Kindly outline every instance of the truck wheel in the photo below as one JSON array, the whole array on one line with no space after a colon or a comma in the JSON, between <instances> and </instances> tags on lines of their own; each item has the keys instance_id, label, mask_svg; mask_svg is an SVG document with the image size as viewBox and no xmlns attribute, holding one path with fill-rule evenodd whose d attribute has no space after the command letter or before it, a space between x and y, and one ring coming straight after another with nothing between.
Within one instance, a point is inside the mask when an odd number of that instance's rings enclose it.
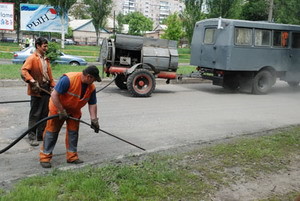
<instances>
[{"instance_id":1,"label":"truck wheel","mask_svg":"<svg viewBox=\"0 0 300 201\"><path fill-rule=\"evenodd\" d=\"M296 87L300 84L299 83L298 81L290 81L292 82L288 82L288 85L291 87Z\"/></svg>"},{"instance_id":2,"label":"truck wheel","mask_svg":"<svg viewBox=\"0 0 300 201\"><path fill-rule=\"evenodd\" d=\"M253 80L253 84L252 91L254 94L264 94L268 93L272 86L274 81L274 79L272 75L269 71L265 70L264 70L257 73Z\"/></svg>"},{"instance_id":3,"label":"truck wheel","mask_svg":"<svg viewBox=\"0 0 300 201\"><path fill-rule=\"evenodd\" d=\"M117 87L122 90L126 90L127 88L126 82L126 78L125 75L121 74L117 74L119 75L116 75L116 77L115 81L114 81Z\"/></svg>"},{"instance_id":4,"label":"truck wheel","mask_svg":"<svg viewBox=\"0 0 300 201\"><path fill-rule=\"evenodd\" d=\"M151 95L155 88L155 80L154 75L147 70L145 69L137 69L128 77L127 82L127 87L132 96L139 97L148 97Z\"/></svg>"}]
</instances>

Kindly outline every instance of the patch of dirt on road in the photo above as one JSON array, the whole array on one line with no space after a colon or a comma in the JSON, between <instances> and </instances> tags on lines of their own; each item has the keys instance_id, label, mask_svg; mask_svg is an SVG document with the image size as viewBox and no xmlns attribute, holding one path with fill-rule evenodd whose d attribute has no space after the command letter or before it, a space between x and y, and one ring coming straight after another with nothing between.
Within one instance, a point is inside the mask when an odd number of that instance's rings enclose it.
<instances>
[{"instance_id":1,"label":"patch of dirt on road","mask_svg":"<svg viewBox=\"0 0 300 201\"><path fill-rule=\"evenodd\" d=\"M300 192L300 163L298 159L298 162L289 167L286 171L281 171L275 174L269 175L263 175L250 181L243 181L239 180L234 184L228 187L224 187L215 194L212 199L214 201L250 201L269 198L273 196L284 195L290 192Z\"/></svg>"}]
</instances>

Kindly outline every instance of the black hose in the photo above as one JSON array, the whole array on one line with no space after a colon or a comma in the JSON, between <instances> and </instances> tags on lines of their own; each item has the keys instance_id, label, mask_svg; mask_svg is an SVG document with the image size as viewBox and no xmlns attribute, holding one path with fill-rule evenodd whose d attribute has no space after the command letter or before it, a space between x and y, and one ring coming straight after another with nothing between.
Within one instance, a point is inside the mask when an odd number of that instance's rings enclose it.
<instances>
[{"instance_id":1,"label":"black hose","mask_svg":"<svg viewBox=\"0 0 300 201\"><path fill-rule=\"evenodd\" d=\"M5 152L12 147L28 134L29 132L33 130L38 126L45 121L58 117L58 113L57 115L53 115L40 120L33 126L20 135L19 137L6 147L4 149L0 150L0 154L1 154ZM112 134L108 132L101 129L98 130L106 134L115 138L131 145L140 149L144 151L146 151L147 150L143 148L130 142ZM12 103L29 102L31 101L29 100L22 100L18 101L8 101L0 102L0 104ZM90 123L89 125L87 122L85 122L82 120L68 116L70 117L67 118L78 121L91 127L92 127ZM111 84L113 83L117 76L115 76L115 78L105 86L97 91L95 92L97 93L103 90Z\"/></svg>"},{"instance_id":2,"label":"black hose","mask_svg":"<svg viewBox=\"0 0 300 201\"><path fill-rule=\"evenodd\" d=\"M117 76L115 76L115 78L105 86L102 88L96 91L96 93L97 93L103 90L107 87L114 82Z\"/></svg>"},{"instance_id":3,"label":"black hose","mask_svg":"<svg viewBox=\"0 0 300 201\"><path fill-rule=\"evenodd\" d=\"M30 102L30 100L20 100L16 101L6 101L0 102L0 104L14 103L28 102Z\"/></svg>"},{"instance_id":4,"label":"black hose","mask_svg":"<svg viewBox=\"0 0 300 201\"><path fill-rule=\"evenodd\" d=\"M131 145L144 151L145 151L147 150L143 148L128 141L123 139L108 132L101 129L98 130L100 131L119 140L120 140ZM88 122L86 122L82 120L71 117L69 117L70 119L78 121L91 127L92 127L92 125L87 123Z\"/></svg>"},{"instance_id":5,"label":"black hose","mask_svg":"<svg viewBox=\"0 0 300 201\"><path fill-rule=\"evenodd\" d=\"M23 138L31 131L33 130L38 126L45 121L58 117L58 113L57 115L53 115L40 120L41 121L39 121L33 126L20 135L19 137L6 147L4 149L0 150L0 154L4 153L6 151L16 144L17 143Z\"/></svg>"},{"instance_id":6,"label":"black hose","mask_svg":"<svg viewBox=\"0 0 300 201\"><path fill-rule=\"evenodd\" d=\"M48 120L55 118L59 116L58 114L54 115L53 115L40 120L33 126L20 135L19 137L6 147L4 149L0 150L0 154L4 153L5 152L12 147L28 134L29 132L33 130L42 123ZM115 138L131 145L144 151L146 151L147 150L143 148L119 137L112 134L108 132L101 129L98 130L100 131ZM83 120L68 116L68 118L73 120L78 121L91 127L92 127L92 125L84 121Z\"/></svg>"},{"instance_id":7,"label":"black hose","mask_svg":"<svg viewBox=\"0 0 300 201\"><path fill-rule=\"evenodd\" d=\"M4 101L0 102L0 104L4 104L15 103L30 102L30 100L19 100L15 101ZM96 91L96 93L97 93L103 90L109 86L109 85L113 83L116 78L116 76L114 79L102 88Z\"/></svg>"}]
</instances>

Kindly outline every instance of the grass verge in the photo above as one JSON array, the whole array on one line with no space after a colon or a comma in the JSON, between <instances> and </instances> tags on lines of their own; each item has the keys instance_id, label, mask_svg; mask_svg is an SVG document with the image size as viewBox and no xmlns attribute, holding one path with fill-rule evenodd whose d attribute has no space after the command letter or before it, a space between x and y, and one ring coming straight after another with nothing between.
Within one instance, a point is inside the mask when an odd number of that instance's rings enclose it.
<instances>
[{"instance_id":1,"label":"grass verge","mask_svg":"<svg viewBox=\"0 0 300 201\"><path fill-rule=\"evenodd\" d=\"M277 130L262 136L245 136L201 146L196 144L185 149L176 150L144 155L137 157L129 157L121 163L114 163L108 164L98 167L88 167L75 171L61 171L54 169L50 174L43 176L37 176L25 179L16 184L9 192L2 191L0 201L25 200L143 200L211 200L211 195L223 187L234 183L240 179L254 180L261 175L275 174L279 171L285 171L289 165L293 160L293 156L300 154L300 126ZM292 201L299 192L292 189L284 195L272 195L272 197L262 198L261 201L269 201L273 200ZM231 169L240 169L232 173Z\"/></svg>"},{"instance_id":2,"label":"grass verge","mask_svg":"<svg viewBox=\"0 0 300 201\"><path fill-rule=\"evenodd\" d=\"M4 65L0 65L0 79L20 79L20 70L22 66L21 64L2 64ZM52 65L52 70L53 76L56 80L57 79L62 76L62 74L69 72L81 72L87 66L79 66L61 65ZM103 68L99 68L101 72L102 69Z\"/></svg>"},{"instance_id":3,"label":"grass verge","mask_svg":"<svg viewBox=\"0 0 300 201\"><path fill-rule=\"evenodd\" d=\"M70 45L65 45L65 49L59 49L66 54L69 54L77 56L85 56L86 61L94 61L99 57L100 47L98 46L90 46ZM18 44L14 43L1 43L0 41L0 59L12 59L13 57L12 52L16 51L20 51ZM190 49L188 48L178 48L179 58L179 63L189 63L190 55ZM91 59L87 59L86 56L88 57L92 57Z\"/></svg>"},{"instance_id":4,"label":"grass verge","mask_svg":"<svg viewBox=\"0 0 300 201\"><path fill-rule=\"evenodd\" d=\"M10 52L0 52L0 58L3 59L12 59L13 58L13 54Z\"/></svg>"}]
</instances>

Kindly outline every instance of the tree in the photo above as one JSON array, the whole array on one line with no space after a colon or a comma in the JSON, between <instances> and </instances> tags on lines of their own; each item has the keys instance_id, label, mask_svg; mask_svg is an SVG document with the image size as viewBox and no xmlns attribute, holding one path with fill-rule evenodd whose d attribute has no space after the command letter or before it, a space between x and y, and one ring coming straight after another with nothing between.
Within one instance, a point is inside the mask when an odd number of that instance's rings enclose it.
<instances>
[{"instance_id":1,"label":"tree","mask_svg":"<svg viewBox=\"0 0 300 201\"><path fill-rule=\"evenodd\" d=\"M96 32L97 42L98 46L100 43L99 44L100 34L100 29L105 27L106 23L106 19L109 15L111 10L112 0L84 0L84 2L88 5L89 5L88 11L90 14L92 18L92 22L94 26Z\"/></svg>"},{"instance_id":2,"label":"tree","mask_svg":"<svg viewBox=\"0 0 300 201\"><path fill-rule=\"evenodd\" d=\"M76 0L47 0L47 2L55 8L60 16L61 16L62 28L62 35L61 48L64 48L65 35L65 31L67 31L68 30L64 30L65 18L68 13L69 10L74 3L76 3Z\"/></svg>"},{"instance_id":3,"label":"tree","mask_svg":"<svg viewBox=\"0 0 300 201\"><path fill-rule=\"evenodd\" d=\"M169 15L165 22L168 27L165 31L165 32L162 36L163 39L167 39L172 40L179 41L183 35L182 24L182 22L180 18L179 18L177 13L175 13L170 15Z\"/></svg>"},{"instance_id":4,"label":"tree","mask_svg":"<svg viewBox=\"0 0 300 201\"><path fill-rule=\"evenodd\" d=\"M206 18L206 14L203 13L201 9L202 9L203 0L184 0L185 5L185 9L181 15L181 17L185 31L186 36L189 42L190 43L191 43L194 27L196 22Z\"/></svg>"},{"instance_id":5,"label":"tree","mask_svg":"<svg viewBox=\"0 0 300 201\"><path fill-rule=\"evenodd\" d=\"M82 3L77 3L79 4L74 4L74 7L73 5L69 12L71 16L72 15L75 19L89 19L91 17L88 13L88 8L86 4Z\"/></svg>"},{"instance_id":6,"label":"tree","mask_svg":"<svg viewBox=\"0 0 300 201\"><path fill-rule=\"evenodd\" d=\"M128 24L129 26L129 31L128 33L132 35L141 35L144 33L142 32L148 31L153 29L153 21L145 16L139 12L133 12L125 16L124 22Z\"/></svg>"},{"instance_id":7,"label":"tree","mask_svg":"<svg viewBox=\"0 0 300 201\"><path fill-rule=\"evenodd\" d=\"M118 33L122 33L124 24L125 24L125 15L121 14L123 13L118 13L117 17L116 15L117 25L118 23L116 31Z\"/></svg>"},{"instance_id":8,"label":"tree","mask_svg":"<svg viewBox=\"0 0 300 201\"><path fill-rule=\"evenodd\" d=\"M215 18L219 17L226 18L238 19L240 16L241 11L241 7L244 1L245 0L207 0L206 2L208 6L209 16L207 17L211 18Z\"/></svg>"},{"instance_id":9,"label":"tree","mask_svg":"<svg viewBox=\"0 0 300 201\"><path fill-rule=\"evenodd\" d=\"M291 0L287 1L279 0L274 0L274 13L273 18L274 16L274 21L278 23L293 24L300 24L300 17L299 19L300 13L300 0Z\"/></svg>"},{"instance_id":10,"label":"tree","mask_svg":"<svg viewBox=\"0 0 300 201\"><path fill-rule=\"evenodd\" d=\"M58 50L59 48L58 44L57 44L54 42L49 42L48 45L48 49L46 53L47 59L48 57L51 63L52 63L56 60L59 56L60 55ZM51 64L53 65L55 64Z\"/></svg>"},{"instance_id":11,"label":"tree","mask_svg":"<svg viewBox=\"0 0 300 201\"><path fill-rule=\"evenodd\" d=\"M268 1L264 0L249 0L249 1L245 3L242 7L242 9L241 18L246 20L259 21L267 21L268 17L269 5Z\"/></svg>"}]
</instances>

